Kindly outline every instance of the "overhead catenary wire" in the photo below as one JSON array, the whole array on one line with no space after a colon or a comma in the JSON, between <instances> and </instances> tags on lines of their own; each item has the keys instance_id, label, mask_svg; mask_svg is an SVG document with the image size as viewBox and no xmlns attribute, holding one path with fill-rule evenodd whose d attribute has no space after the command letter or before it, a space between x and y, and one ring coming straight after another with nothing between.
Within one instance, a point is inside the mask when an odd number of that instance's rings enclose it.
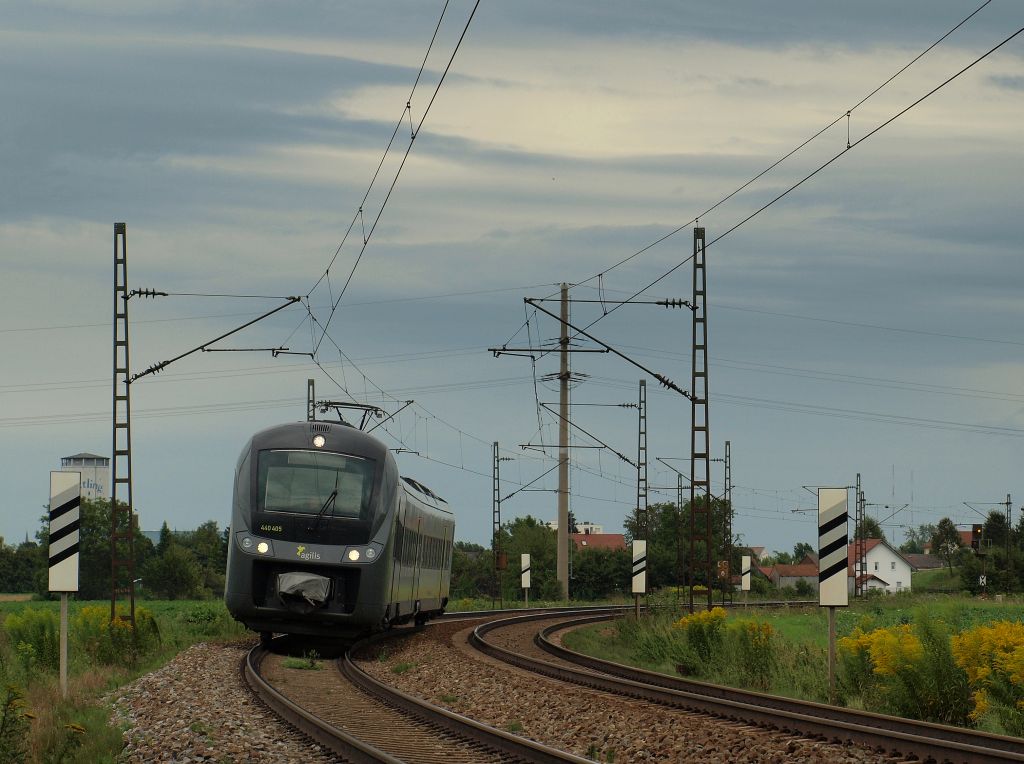
<instances>
[{"instance_id":1,"label":"overhead catenary wire","mask_svg":"<svg viewBox=\"0 0 1024 764\"><path fill-rule=\"evenodd\" d=\"M989 56L1024 32L1023 26L997 44L917 99L851 143L789 187L706 243L705 251L749 222L813 178L843 156L867 140L961 76ZM644 293L693 259L691 255L675 265L620 303L611 307L585 326L583 330L589 330L594 325ZM682 230L687 224L676 230Z\"/></svg>"},{"instance_id":2,"label":"overhead catenary wire","mask_svg":"<svg viewBox=\"0 0 1024 764\"><path fill-rule=\"evenodd\" d=\"M690 220L600 272L583 280L578 284L584 284L595 279L603 280L604 275L639 256L689 227L737 195L822 135L852 113L941 43L989 4L992 0L986 0L982 4L882 83L872 90L852 107L842 112L834 119L774 162L702 212L693 216Z\"/></svg>"},{"instance_id":3,"label":"overhead catenary wire","mask_svg":"<svg viewBox=\"0 0 1024 764\"><path fill-rule=\"evenodd\" d=\"M327 318L323 323L323 331L313 350L314 353L318 352L335 313L345 295L394 190L414 144L416 138L441 88L445 81L477 10L480 0L476 0L453 50L424 111L411 134L410 139L394 176L369 230L363 237L363 243L348 275L336 299L332 300L332 308ZM411 95L405 109L411 114ZM363 209L361 204L357 215L362 219ZM325 273L329 273L330 265ZM420 79L418 74L416 84ZM337 249L340 253L341 246ZM311 294L311 289L306 298Z\"/></svg>"}]
</instances>

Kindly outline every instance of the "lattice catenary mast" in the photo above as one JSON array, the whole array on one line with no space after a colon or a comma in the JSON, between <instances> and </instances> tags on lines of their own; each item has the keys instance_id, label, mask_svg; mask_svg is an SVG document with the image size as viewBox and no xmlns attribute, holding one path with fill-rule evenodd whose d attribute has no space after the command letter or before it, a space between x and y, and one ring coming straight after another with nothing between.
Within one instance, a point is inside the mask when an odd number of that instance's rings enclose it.
<instances>
[{"instance_id":1,"label":"lattice catenary mast","mask_svg":"<svg viewBox=\"0 0 1024 764\"><path fill-rule=\"evenodd\" d=\"M692 336L692 369L690 395L691 407L690 513L689 588L689 612L694 611L694 588L697 583L695 575L698 571L697 542L704 541L704 583L707 588L707 608L711 610L713 587L713 557L712 500L710 489L710 436L708 418L708 371L706 293L705 233L704 227L695 227L693 250Z\"/></svg>"},{"instance_id":2,"label":"lattice catenary mast","mask_svg":"<svg viewBox=\"0 0 1024 764\"><path fill-rule=\"evenodd\" d=\"M132 485L129 348L126 223L114 223L114 277L112 443L111 476L111 621L117 617L116 604L120 595L127 595L130 603L129 617L133 626L135 621L134 524Z\"/></svg>"}]
</instances>

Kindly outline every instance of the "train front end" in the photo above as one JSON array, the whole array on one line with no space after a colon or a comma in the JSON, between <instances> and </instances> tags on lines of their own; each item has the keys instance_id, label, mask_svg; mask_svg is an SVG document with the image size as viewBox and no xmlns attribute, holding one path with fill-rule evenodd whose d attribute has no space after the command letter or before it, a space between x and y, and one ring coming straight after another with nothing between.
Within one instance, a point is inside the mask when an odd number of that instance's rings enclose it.
<instances>
[{"instance_id":1,"label":"train front end","mask_svg":"<svg viewBox=\"0 0 1024 764\"><path fill-rule=\"evenodd\" d=\"M374 438L346 425L321 422L303 422L275 427L257 433L242 452L236 471L228 556L225 601L230 613L247 627L264 635L279 633L346 637L377 629L385 613L390 571L387 561L391 554L390 530L397 487L397 469L386 447Z\"/></svg>"}]
</instances>

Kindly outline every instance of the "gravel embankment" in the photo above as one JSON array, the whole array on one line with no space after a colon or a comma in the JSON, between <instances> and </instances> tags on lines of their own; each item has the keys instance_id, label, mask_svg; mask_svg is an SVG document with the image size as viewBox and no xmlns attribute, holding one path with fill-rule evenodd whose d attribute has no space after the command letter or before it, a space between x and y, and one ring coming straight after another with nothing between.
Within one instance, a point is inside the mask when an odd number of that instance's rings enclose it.
<instances>
[{"instance_id":1,"label":"gravel embankment","mask_svg":"<svg viewBox=\"0 0 1024 764\"><path fill-rule=\"evenodd\" d=\"M788 764L795 761L817 764L859 764L892 760L861 748L838 746L699 715L668 710L655 705L564 685L546 678L524 675L465 646L465 624L441 624L387 648L384 655L360 663L364 669L386 682L478 720L599 761ZM125 762L288 762L319 764L333 761L330 753L291 730L252 697L241 680L240 662L248 645L195 644L164 667L112 693L115 710L112 723L125 727ZM400 664L412 664L397 673L391 669Z\"/></svg>"},{"instance_id":2,"label":"gravel embankment","mask_svg":"<svg viewBox=\"0 0 1024 764\"><path fill-rule=\"evenodd\" d=\"M113 692L109 697L114 703L113 724L124 727L124 762L237 762L326 764L335 760L318 745L296 733L255 700L243 684L240 667L243 655L251 645L200 643L185 650L165 666Z\"/></svg>"},{"instance_id":3,"label":"gravel embankment","mask_svg":"<svg viewBox=\"0 0 1024 764\"><path fill-rule=\"evenodd\" d=\"M652 704L577 687L534 675L527 675L482 655L466 645L466 625L441 623L386 650L377 660L362 661L359 666L382 681L490 725L515 732L554 747L603 762L700 762L704 764L733 764L737 762L843 764L891 761L887 758L861 748L830 744L693 713L669 710ZM400 674L392 669L404 663Z\"/></svg>"}]
</instances>

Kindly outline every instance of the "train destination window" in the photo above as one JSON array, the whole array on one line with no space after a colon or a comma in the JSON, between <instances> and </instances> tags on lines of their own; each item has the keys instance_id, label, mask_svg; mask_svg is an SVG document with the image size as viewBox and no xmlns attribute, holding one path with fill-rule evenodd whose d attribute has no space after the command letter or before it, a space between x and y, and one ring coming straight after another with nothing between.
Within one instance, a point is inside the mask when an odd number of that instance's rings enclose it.
<instances>
[{"instance_id":1,"label":"train destination window","mask_svg":"<svg viewBox=\"0 0 1024 764\"><path fill-rule=\"evenodd\" d=\"M354 456L325 452L290 450L271 450L259 452L258 469L258 509L266 511L317 515L323 511L325 516L368 517L376 463L372 460Z\"/></svg>"}]
</instances>

